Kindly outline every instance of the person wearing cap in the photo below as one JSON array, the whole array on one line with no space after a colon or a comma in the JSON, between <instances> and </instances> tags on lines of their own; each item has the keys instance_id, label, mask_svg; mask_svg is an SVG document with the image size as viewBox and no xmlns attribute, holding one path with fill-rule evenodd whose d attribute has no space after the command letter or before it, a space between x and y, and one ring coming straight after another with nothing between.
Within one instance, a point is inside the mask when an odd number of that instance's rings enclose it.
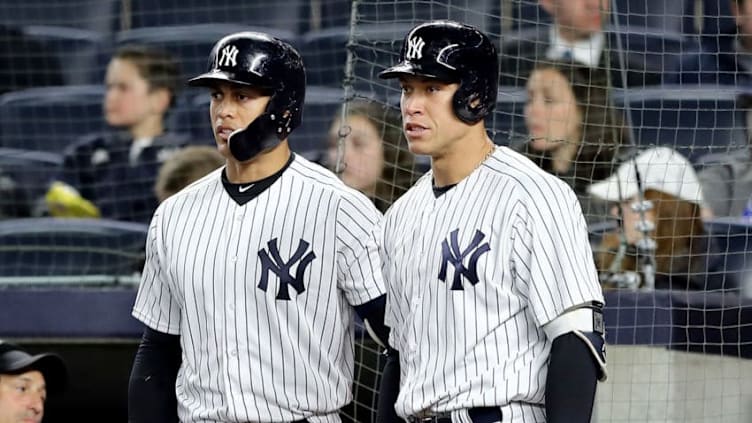
<instances>
[{"instance_id":1,"label":"person wearing cap","mask_svg":"<svg viewBox=\"0 0 752 423\"><path fill-rule=\"evenodd\" d=\"M647 234L655 243L655 288L696 289L710 289L718 287L719 282L707 272L715 257L711 253L713 248L705 234L702 218L704 199L701 184L690 162L675 150L667 147L656 147L644 151L621 164L615 173L608 178L589 187L589 192L592 196L612 203L611 213L621 220L620 231L605 234L596 253L596 260L599 270L607 275L623 272L641 272L638 247L646 235L641 229L644 223L638 206L641 198L652 203L643 214L649 228Z\"/></svg>"},{"instance_id":2,"label":"person wearing cap","mask_svg":"<svg viewBox=\"0 0 752 423\"><path fill-rule=\"evenodd\" d=\"M0 423L18 423L41 422L44 415L45 401L48 393L59 393L64 389L67 378L67 371L64 362L58 355L47 353L35 355L31 355L16 345L0 341Z\"/></svg>"}]
</instances>

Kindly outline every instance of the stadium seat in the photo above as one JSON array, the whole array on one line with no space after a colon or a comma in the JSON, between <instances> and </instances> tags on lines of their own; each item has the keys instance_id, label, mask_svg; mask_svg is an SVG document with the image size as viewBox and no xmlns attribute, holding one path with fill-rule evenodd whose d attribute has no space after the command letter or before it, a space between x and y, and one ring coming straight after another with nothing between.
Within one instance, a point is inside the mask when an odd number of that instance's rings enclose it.
<instances>
[{"instance_id":1,"label":"stadium seat","mask_svg":"<svg viewBox=\"0 0 752 423\"><path fill-rule=\"evenodd\" d=\"M103 34L109 34L119 28L120 20L121 0L69 0L65 1L35 0L0 0L0 24L20 26L37 25L61 26L93 31Z\"/></svg>"},{"instance_id":2,"label":"stadium seat","mask_svg":"<svg viewBox=\"0 0 752 423\"><path fill-rule=\"evenodd\" d=\"M25 209L29 212L34 213L37 202L45 193L49 185L50 180L57 174L63 163L63 154L56 153L18 149L0 148L0 171L11 178L18 189L14 192L20 197L14 198L0 198L0 208L12 207L17 206ZM19 204L8 204L8 202L22 202Z\"/></svg>"},{"instance_id":3,"label":"stadium seat","mask_svg":"<svg viewBox=\"0 0 752 423\"><path fill-rule=\"evenodd\" d=\"M104 68L98 65L98 56L108 50L109 38L103 34L92 31L60 26L36 25L30 25L22 28L23 32L28 36L42 43L51 54L60 62L65 84L72 85L94 83L101 83L102 79L98 76L104 74Z\"/></svg>"},{"instance_id":4,"label":"stadium seat","mask_svg":"<svg viewBox=\"0 0 752 423\"><path fill-rule=\"evenodd\" d=\"M306 65L309 84L333 87L343 87L348 50L352 51L354 79L352 82L357 92L366 95L378 95L382 96L391 91L396 92L397 83L380 80L377 73L396 62L403 37L412 28L413 24L392 23L375 25L360 25L354 34L352 46L349 50L350 27L339 27L310 32L303 35L300 42L304 61Z\"/></svg>"},{"instance_id":5,"label":"stadium seat","mask_svg":"<svg viewBox=\"0 0 752 423\"><path fill-rule=\"evenodd\" d=\"M496 107L490 119L487 119L486 125L489 130L495 143L499 145L513 145L515 140L521 137L525 137L527 132L524 119L524 108L526 101L527 95L524 88L500 86L498 92Z\"/></svg>"},{"instance_id":6,"label":"stadium seat","mask_svg":"<svg viewBox=\"0 0 752 423\"><path fill-rule=\"evenodd\" d=\"M0 95L0 147L53 152L62 153L65 147L82 135L103 130L106 126L103 116L102 105L104 90L103 85L78 85L71 86L34 88Z\"/></svg>"},{"instance_id":7,"label":"stadium seat","mask_svg":"<svg viewBox=\"0 0 752 423\"><path fill-rule=\"evenodd\" d=\"M304 156L320 163L326 153L329 129L337 113L344 102L344 94L341 89L325 87L309 86L306 93L306 99L303 111L303 121L300 128L290 137L291 147Z\"/></svg>"},{"instance_id":8,"label":"stadium seat","mask_svg":"<svg viewBox=\"0 0 752 423\"><path fill-rule=\"evenodd\" d=\"M238 24L196 24L194 25L155 27L141 28L119 32L115 38L116 47L131 44L139 44L161 48L174 56L179 60L184 77L187 78L206 71L208 57L214 44L223 37L231 33L243 31L260 31L289 42L295 45L295 35L289 31L267 27L255 27ZM102 58L105 62L109 61L109 55Z\"/></svg>"},{"instance_id":9,"label":"stadium seat","mask_svg":"<svg viewBox=\"0 0 752 423\"><path fill-rule=\"evenodd\" d=\"M131 276L140 269L143 263L145 242L148 229L147 225L128 222L122 222L103 219L76 219L30 218L8 220L0 222L0 283L46 281L64 280L84 282L89 278L105 281L116 276Z\"/></svg>"},{"instance_id":10,"label":"stadium seat","mask_svg":"<svg viewBox=\"0 0 752 423\"><path fill-rule=\"evenodd\" d=\"M705 219L705 230L715 241L719 252L724 255L723 266L726 276L725 287L731 289L738 288L743 290L745 295L752 296L752 220L732 217Z\"/></svg>"},{"instance_id":11,"label":"stadium seat","mask_svg":"<svg viewBox=\"0 0 752 423\"><path fill-rule=\"evenodd\" d=\"M670 86L623 90L615 96L615 101L629 113L635 141L639 146L666 145L674 148L693 161L706 154L731 150L746 145L744 130L745 121L736 106L736 91L731 87L706 87Z\"/></svg>"},{"instance_id":12,"label":"stadium seat","mask_svg":"<svg viewBox=\"0 0 752 423\"><path fill-rule=\"evenodd\" d=\"M240 25L263 26L296 33L305 19L302 15L302 0L266 1L207 0L131 0L129 14L130 24L129 28L135 29L147 27L229 23Z\"/></svg>"},{"instance_id":13,"label":"stadium seat","mask_svg":"<svg viewBox=\"0 0 752 423\"><path fill-rule=\"evenodd\" d=\"M412 25L423 22L438 19L451 19L469 24L484 30L494 6L499 1L489 0L436 0L432 1L379 1L357 2L357 17L359 24L373 24L402 23ZM311 27L306 30L318 28L323 29L339 26L347 26L350 22L352 0L320 0L317 8L311 3L306 14L311 16ZM313 17L317 17L321 21L316 23Z\"/></svg>"}]
</instances>

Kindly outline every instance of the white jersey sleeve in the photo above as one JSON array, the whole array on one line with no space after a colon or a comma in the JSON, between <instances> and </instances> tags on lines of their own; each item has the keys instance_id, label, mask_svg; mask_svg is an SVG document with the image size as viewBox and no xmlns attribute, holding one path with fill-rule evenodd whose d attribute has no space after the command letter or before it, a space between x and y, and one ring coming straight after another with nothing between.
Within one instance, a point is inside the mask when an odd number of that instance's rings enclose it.
<instances>
[{"instance_id":1,"label":"white jersey sleeve","mask_svg":"<svg viewBox=\"0 0 752 423\"><path fill-rule=\"evenodd\" d=\"M596 271L585 221L578 199L574 193L566 184L553 178L545 178L537 188L542 192L528 198L542 198L542 201L521 201L521 210L517 213L518 219L515 223L511 263L519 283L518 287L527 297L539 327L543 326L570 308L593 301L604 302Z\"/></svg>"},{"instance_id":2,"label":"white jersey sleeve","mask_svg":"<svg viewBox=\"0 0 752 423\"><path fill-rule=\"evenodd\" d=\"M352 195L344 195L340 200L336 228L338 248L337 259L338 287L344 294L348 302L352 305L360 305L384 294L385 290L381 270L381 261L378 251L377 236L380 223L383 216L366 197L358 193L352 193Z\"/></svg>"},{"instance_id":3,"label":"white jersey sleeve","mask_svg":"<svg viewBox=\"0 0 752 423\"><path fill-rule=\"evenodd\" d=\"M160 332L176 335L180 335L181 308L177 299L173 294L170 282L170 274L165 262L164 240L162 234L162 223L164 208L160 207L155 213L150 224L146 245L146 259L132 315L149 327Z\"/></svg>"},{"instance_id":4,"label":"white jersey sleeve","mask_svg":"<svg viewBox=\"0 0 752 423\"><path fill-rule=\"evenodd\" d=\"M395 288L394 284L389 282L395 279L394 273L396 272L395 261L389 258L387 251L389 251L387 234L390 234L390 229L387 225L391 220L384 218L379 227L379 253L381 258L382 272L387 292L384 322L390 329L390 334L388 344L395 349L397 348L397 339L399 339L399 332L403 320L399 315L399 305L395 301L395 296L399 294Z\"/></svg>"}]
</instances>

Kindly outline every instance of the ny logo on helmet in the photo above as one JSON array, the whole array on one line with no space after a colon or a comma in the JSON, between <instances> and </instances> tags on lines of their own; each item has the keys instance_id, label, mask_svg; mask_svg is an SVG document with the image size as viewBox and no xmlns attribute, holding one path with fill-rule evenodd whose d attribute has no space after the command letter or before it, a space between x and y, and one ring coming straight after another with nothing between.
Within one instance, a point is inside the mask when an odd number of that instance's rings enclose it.
<instances>
[{"instance_id":1,"label":"ny logo on helmet","mask_svg":"<svg viewBox=\"0 0 752 423\"><path fill-rule=\"evenodd\" d=\"M233 45L228 45L222 49L222 55L217 64L217 66L229 66L233 67L237 65L237 60L236 62L237 56L239 51L238 48Z\"/></svg>"},{"instance_id":2,"label":"ny logo on helmet","mask_svg":"<svg viewBox=\"0 0 752 423\"><path fill-rule=\"evenodd\" d=\"M417 59L422 59L422 51L425 45L424 40L420 37L414 37L408 40L408 46L406 55L406 59L410 60Z\"/></svg>"}]
</instances>

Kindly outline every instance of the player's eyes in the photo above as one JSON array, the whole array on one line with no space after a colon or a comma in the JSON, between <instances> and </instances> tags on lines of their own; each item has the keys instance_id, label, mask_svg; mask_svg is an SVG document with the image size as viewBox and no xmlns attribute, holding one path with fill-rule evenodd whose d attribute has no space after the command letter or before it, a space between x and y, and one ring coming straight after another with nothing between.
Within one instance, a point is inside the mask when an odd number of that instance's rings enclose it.
<instances>
[{"instance_id":1,"label":"player's eyes","mask_svg":"<svg viewBox=\"0 0 752 423\"><path fill-rule=\"evenodd\" d=\"M219 100L222 98L222 94L219 92L218 92L214 91L216 92L211 92L211 94L210 95L213 100Z\"/></svg>"}]
</instances>

